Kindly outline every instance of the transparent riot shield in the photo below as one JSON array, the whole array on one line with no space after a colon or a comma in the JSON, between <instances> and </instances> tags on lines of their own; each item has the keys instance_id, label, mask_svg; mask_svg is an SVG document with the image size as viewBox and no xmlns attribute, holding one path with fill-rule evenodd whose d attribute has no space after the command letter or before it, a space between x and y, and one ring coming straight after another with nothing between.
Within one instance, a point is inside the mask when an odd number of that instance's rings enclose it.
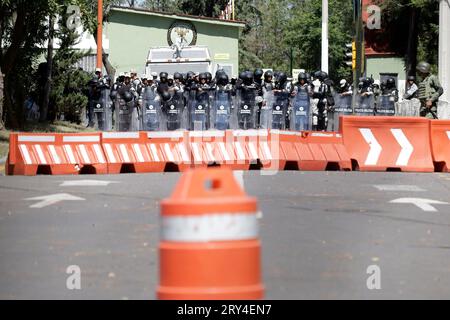
<instances>
[{"instance_id":1,"label":"transparent riot shield","mask_svg":"<svg viewBox=\"0 0 450 320\"><path fill-rule=\"evenodd\" d=\"M311 130L312 126L311 108L310 101L310 97L307 91L303 90L299 90L296 96L292 100L292 107L290 115L290 129L297 131L304 131Z\"/></svg>"},{"instance_id":2,"label":"transparent riot shield","mask_svg":"<svg viewBox=\"0 0 450 320\"><path fill-rule=\"evenodd\" d=\"M175 92L169 101L165 102L165 108L166 118L165 120L167 124L166 127L167 130L172 131L182 129L186 127L185 118L184 96L183 93Z\"/></svg>"},{"instance_id":3,"label":"transparent riot shield","mask_svg":"<svg viewBox=\"0 0 450 320\"><path fill-rule=\"evenodd\" d=\"M263 99L263 103L261 108L260 113L259 127L262 129L269 129L271 128L272 120L272 104L273 106L275 100L274 95L272 91L268 91L264 93Z\"/></svg>"},{"instance_id":4,"label":"transparent riot shield","mask_svg":"<svg viewBox=\"0 0 450 320\"><path fill-rule=\"evenodd\" d=\"M339 117L342 115L350 115L353 113L352 106L352 95L344 95L336 94L334 97L335 101L334 112L330 112L328 115L328 122L327 131L339 131Z\"/></svg>"},{"instance_id":5,"label":"transparent riot shield","mask_svg":"<svg viewBox=\"0 0 450 320\"><path fill-rule=\"evenodd\" d=\"M134 99L130 99L125 95L119 92L116 97L115 114L115 131L121 131L125 132L130 131L136 131L139 129L138 118L138 114L136 108Z\"/></svg>"},{"instance_id":6,"label":"transparent riot shield","mask_svg":"<svg viewBox=\"0 0 450 320\"><path fill-rule=\"evenodd\" d=\"M159 97L155 92L153 87L146 87L143 93L143 105L141 117L141 129L144 131L159 131L163 130L164 126L164 118Z\"/></svg>"},{"instance_id":7,"label":"transparent riot shield","mask_svg":"<svg viewBox=\"0 0 450 320\"><path fill-rule=\"evenodd\" d=\"M367 95L363 96L359 94L358 94L356 98L355 111L355 115L362 116L373 116L374 114L374 99L373 95Z\"/></svg>"},{"instance_id":8,"label":"transparent riot shield","mask_svg":"<svg viewBox=\"0 0 450 320\"><path fill-rule=\"evenodd\" d=\"M221 90L217 89L214 96L213 106L211 110L211 127L218 130L226 130L231 128L231 119L232 105L231 92L228 90Z\"/></svg>"},{"instance_id":9,"label":"transparent riot shield","mask_svg":"<svg viewBox=\"0 0 450 320\"><path fill-rule=\"evenodd\" d=\"M110 131L112 128L112 104L110 96L110 92L109 88L101 88L99 99L94 102L93 114L94 128L100 131Z\"/></svg>"},{"instance_id":10,"label":"transparent riot shield","mask_svg":"<svg viewBox=\"0 0 450 320\"><path fill-rule=\"evenodd\" d=\"M208 130L209 128L210 106L211 104L209 98L209 91L201 91L196 94L190 94L189 109L189 126L190 130L197 130L195 131Z\"/></svg>"},{"instance_id":11,"label":"transparent riot shield","mask_svg":"<svg viewBox=\"0 0 450 320\"><path fill-rule=\"evenodd\" d=\"M282 130L286 129L286 119L289 103L289 93L285 92L275 92L274 95L274 102L272 105L272 124L271 129L277 129Z\"/></svg>"},{"instance_id":12,"label":"transparent riot shield","mask_svg":"<svg viewBox=\"0 0 450 320\"><path fill-rule=\"evenodd\" d=\"M378 101L376 109L376 115L379 116L394 116L395 114L395 97L392 95L380 95L378 99Z\"/></svg>"},{"instance_id":13,"label":"transparent riot shield","mask_svg":"<svg viewBox=\"0 0 450 320\"><path fill-rule=\"evenodd\" d=\"M235 109L237 121L237 128L245 130L250 129L256 129L256 117L257 113L256 96L256 88L241 87L238 92L237 105Z\"/></svg>"}]
</instances>

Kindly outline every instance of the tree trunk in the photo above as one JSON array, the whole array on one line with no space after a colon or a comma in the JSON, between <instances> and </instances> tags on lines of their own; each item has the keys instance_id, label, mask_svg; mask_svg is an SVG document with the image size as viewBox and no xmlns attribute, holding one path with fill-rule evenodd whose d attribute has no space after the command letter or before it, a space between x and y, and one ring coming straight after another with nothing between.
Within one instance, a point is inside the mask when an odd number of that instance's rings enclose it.
<instances>
[{"instance_id":1,"label":"tree trunk","mask_svg":"<svg viewBox=\"0 0 450 320\"><path fill-rule=\"evenodd\" d=\"M407 75L415 75L415 67L417 64L417 56L418 34L418 30L417 25L419 20L420 10L421 9L411 8L410 7L408 40L406 56L406 69Z\"/></svg>"},{"instance_id":2,"label":"tree trunk","mask_svg":"<svg viewBox=\"0 0 450 320\"><path fill-rule=\"evenodd\" d=\"M5 128L4 123L3 110L4 92L4 87L3 74L0 69L0 130L4 129Z\"/></svg>"},{"instance_id":3,"label":"tree trunk","mask_svg":"<svg viewBox=\"0 0 450 320\"><path fill-rule=\"evenodd\" d=\"M46 82L44 88L44 95L42 107L40 113L40 121L47 121L49 106L51 87L52 78L53 60L53 49L54 27L54 17L50 15L49 20L49 34L48 38L47 59L46 78Z\"/></svg>"},{"instance_id":4,"label":"tree trunk","mask_svg":"<svg viewBox=\"0 0 450 320\"><path fill-rule=\"evenodd\" d=\"M114 81L114 78L116 70L112 65L109 60L108 56L103 48L102 49L102 61L108 75L111 77L112 81ZM96 43L97 45L97 29L96 29L93 34Z\"/></svg>"}]
</instances>

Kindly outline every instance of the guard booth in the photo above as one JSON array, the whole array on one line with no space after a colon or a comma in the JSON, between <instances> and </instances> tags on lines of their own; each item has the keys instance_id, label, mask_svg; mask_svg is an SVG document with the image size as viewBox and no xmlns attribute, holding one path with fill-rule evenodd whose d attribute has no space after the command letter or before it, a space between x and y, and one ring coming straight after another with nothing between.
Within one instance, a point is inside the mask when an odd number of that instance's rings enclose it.
<instances>
[{"instance_id":1,"label":"guard booth","mask_svg":"<svg viewBox=\"0 0 450 320\"><path fill-rule=\"evenodd\" d=\"M172 75L176 72L182 73L186 73L190 71L198 73L205 72L212 72L212 61L209 50L206 46L187 46L178 51L171 47L154 47L149 50L146 66L146 73L150 74L155 71L159 75L160 72L166 72L170 75Z\"/></svg>"}]
</instances>

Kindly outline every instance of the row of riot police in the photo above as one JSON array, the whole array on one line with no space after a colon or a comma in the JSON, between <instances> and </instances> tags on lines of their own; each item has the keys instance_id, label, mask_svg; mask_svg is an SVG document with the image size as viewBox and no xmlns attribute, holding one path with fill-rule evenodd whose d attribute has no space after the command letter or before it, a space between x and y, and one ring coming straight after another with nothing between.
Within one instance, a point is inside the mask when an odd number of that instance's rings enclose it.
<instances>
[{"instance_id":1,"label":"row of riot police","mask_svg":"<svg viewBox=\"0 0 450 320\"><path fill-rule=\"evenodd\" d=\"M208 72L197 74L190 72L183 74L176 72L170 76L165 72L161 72L158 77L138 77L127 74L120 75L115 83L110 85L107 78L99 78L91 84L95 93L90 104L90 123L94 123L97 130L138 131L169 131L181 129L191 130L262 129L337 131L339 116L355 113L357 115L393 115L398 97L394 83L389 79L380 87L370 78L361 78L354 108L351 107L353 94L351 85L342 79L337 89L324 71L316 71L312 76L306 73L300 73L295 84L282 72L263 71L257 68L254 72L248 71L240 72L238 79L231 78L222 70L218 70L214 77Z\"/></svg>"}]
</instances>

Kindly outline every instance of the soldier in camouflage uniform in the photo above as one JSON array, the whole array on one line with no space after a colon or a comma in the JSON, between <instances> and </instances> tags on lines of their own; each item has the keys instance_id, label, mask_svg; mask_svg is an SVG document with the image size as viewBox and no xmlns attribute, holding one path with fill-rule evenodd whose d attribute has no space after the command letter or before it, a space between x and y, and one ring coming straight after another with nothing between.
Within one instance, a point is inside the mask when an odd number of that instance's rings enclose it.
<instances>
[{"instance_id":1,"label":"soldier in camouflage uniform","mask_svg":"<svg viewBox=\"0 0 450 320\"><path fill-rule=\"evenodd\" d=\"M425 117L431 119L437 119L437 103L439 98L443 93L443 89L439 81L438 77L430 73L431 67L429 63L425 62L420 62L417 66L417 70L422 80L419 85L418 94L418 98L421 104L420 111L420 116Z\"/></svg>"}]
</instances>

